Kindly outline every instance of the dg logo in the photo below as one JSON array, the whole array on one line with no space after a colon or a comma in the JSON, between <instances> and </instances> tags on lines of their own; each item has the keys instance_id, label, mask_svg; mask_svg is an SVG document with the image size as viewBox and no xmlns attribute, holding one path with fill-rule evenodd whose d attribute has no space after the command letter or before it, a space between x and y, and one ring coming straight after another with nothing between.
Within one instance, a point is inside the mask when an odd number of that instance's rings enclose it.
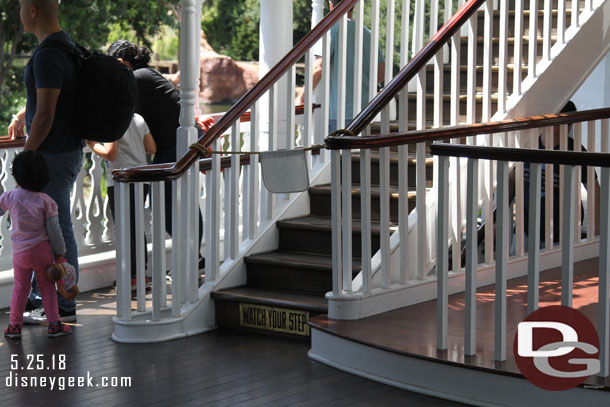
<instances>
[{"instance_id":1,"label":"dg logo","mask_svg":"<svg viewBox=\"0 0 610 407\"><path fill-rule=\"evenodd\" d=\"M577 386L590 376L599 373L600 369L599 354L599 340L595 327L585 315L578 311L566 306L550 306L539 309L527 316L523 322L519 323L513 346L515 360L522 374L533 384L543 389L556 391L569 389Z\"/></svg>"}]
</instances>

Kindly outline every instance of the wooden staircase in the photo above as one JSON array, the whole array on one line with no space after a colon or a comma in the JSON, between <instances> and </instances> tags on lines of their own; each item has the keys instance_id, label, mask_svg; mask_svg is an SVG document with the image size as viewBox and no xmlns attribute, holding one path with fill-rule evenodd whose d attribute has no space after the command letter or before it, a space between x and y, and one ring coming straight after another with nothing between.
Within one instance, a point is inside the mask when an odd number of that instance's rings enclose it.
<instances>
[{"instance_id":1,"label":"wooden staircase","mask_svg":"<svg viewBox=\"0 0 610 407\"><path fill-rule=\"evenodd\" d=\"M298 322L320 314L327 314L327 302L324 297L325 293L332 290L331 216L330 209L331 189L329 185L309 187L311 214L305 217L278 221L279 245L277 250L245 257L248 283L244 286L216 291L211 293L216 305L216 321L220 329L251 331L307 338L309 334L309 327ZM352 158L353 199L353 277L361 271L360 263L361 248L359 244L361 231L360 216L359 155L355 154ZM372 184L372 251L376 252L380 248L379 207L379 186ZM398 158L392 158L390 163L391 185L390 205L391 209L391 223L398 224ZM414 151L409 164L410 172L409 189L415 191L415 156ZM379 157L374 153L371 161L372 181L378 180ZM427 159L427 178L431 185L432 175L432 161ZM415 208L415 193L409 191L409 209Z\"/></svg>"},{"instance_id":2,"label":"wooden staircase","mask_svg":"<svg viewBox=\"0 0 610 407\"><path fill-rule=\"evenodd\" d=\"M332 276L330 200L330 185L309 187L311 213L307 217L278 221L279 245L278 250L246 257L247 283L243 286L215 291L211 296L215 300L216 324L221 329L247 331L305 338L309 337L309 327L301 322L316 315L327 313L327 301L323 295L332 290ZM352 176L353 186L352 199L353 221L353 276L360 272L360 218L359 157L356 153L352 158ZM478 11L477 27L475 121L480 122L482 117L484 18L484 12ZM460 46L460 73L459 122L466 122L467 99L466 95L467 81L468 38L462 36ZM497 110L499 12L494 11L493 15L491 92L492 96L491 113ZM390 217L393 224L398 223L398 177L398 161L393 151L390 166L391 187L390 206ZM442 124L450 125L451 90L450 63L443 65ZM432 127L434 107L434 66L430 63L426 68L426 122L428 127ZM514 74L513 55L514 43L513 32L515 11L509 13L508 20L509 38L507 42L507 89L512 91ZM372 201L372 219L379 221L379 186L373 185L378 182L378 156L374 150L371 161ZM525 9L523 13L522 80L527 76L529 25L529 11ZM409 210L415 207L415 144L409 154ZM409 129L415 129L417 102L416 93L409 93L408 119ZM379 250L379 223L372 222L372 252ZM430 187L432 179L432 159L426 158L426 179ZM537 61L542 58L542 40L537 43ZM540 15L537 27L539 33L543 28L543 16ZM379 124L372 124L371 133L379 133ZM554 10L551 27L556 27L557 14ZM398 123L391 123L391 132L398 131ZM571 12L568 6L565 19L570 20Z\"/></svg>"}]
</instances>

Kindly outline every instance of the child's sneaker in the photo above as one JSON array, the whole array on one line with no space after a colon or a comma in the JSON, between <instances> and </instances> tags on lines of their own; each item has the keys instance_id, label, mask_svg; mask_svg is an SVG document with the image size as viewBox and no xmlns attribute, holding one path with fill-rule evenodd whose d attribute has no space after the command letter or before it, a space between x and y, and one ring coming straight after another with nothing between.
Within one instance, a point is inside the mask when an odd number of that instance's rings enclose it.
<instances>
[{"instance_id":1,"label":"child's sneaker","mask_svg":"<svg viewBox=\"0 0 610 407\"><path fill-rule=\"evenodd\" d=\"M48 337L56 338L57 337L68 335L72 333L72 331L70 327L58 321L54 323L50 323L48 327Z\"/></svg>"},{"instance_id":2,"label":"child's sneaker","mask_svg":"<svg viewBox=\"0 0 610 407\"><path fill-rule=\"evenodd\" d=\"M10 325L9 323L9 325L4 332L4 336L9 338L16 339L21 338L21 326L19 325Z\"/></svg>"}]
</instances>

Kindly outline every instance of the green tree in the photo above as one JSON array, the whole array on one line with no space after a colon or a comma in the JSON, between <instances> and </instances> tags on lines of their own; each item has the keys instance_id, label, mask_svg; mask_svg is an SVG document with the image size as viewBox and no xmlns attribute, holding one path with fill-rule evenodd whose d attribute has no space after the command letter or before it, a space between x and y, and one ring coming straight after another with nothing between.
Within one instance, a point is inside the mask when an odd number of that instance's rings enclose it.
<instances>
[{"instance_id":1,"label":"green tree","mask_svg":"<svg viewBox=\"0 0 610 407\"><path fill-rule=\"evenodd\" d=\"M60 3L60 24L77 42L89 48L99 50L107 43L111 28L118 25L123 31L133 33L137 42L150 46L150 39L163 27L169 25L174 27L178 25L177 13L180 0L118 0L71 0ZM0 129L0 134L5 132L11 114L15 112L21 104L24 97L22 66L16 66L15 61L18 56L31 53L37 44L35 37L30 34L24 34L19 15L19 2L15 0L0 0L0 71Z\"/></svg>"},{"instance_id":2,"label":"green tree","mask_svg":"<svg viewBox=\"0 0 610 407\"><path fill-rule=\"evenodd\" d=\"M260 0L206 0L203 5L202 20L202 29L208 41L215 51L238 60L258 60L259 46ZM311 0L293 0L293 41L295 45L310 29L311 21Z\"/></svg>"}]
</instances>

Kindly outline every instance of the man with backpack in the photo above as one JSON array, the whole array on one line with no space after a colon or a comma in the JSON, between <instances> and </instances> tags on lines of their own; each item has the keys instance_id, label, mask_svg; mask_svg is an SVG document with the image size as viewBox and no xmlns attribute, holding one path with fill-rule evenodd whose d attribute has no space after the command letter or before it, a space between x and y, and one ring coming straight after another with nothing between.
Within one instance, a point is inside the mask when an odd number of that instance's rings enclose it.
<instances>
[{"instance_id":1,"label":"man with backpack","mask_svg":"<svg viewBox=\"0 0 610 407\"><path fill-rule=\"evenodd\" d=\"M66 260L75 267L77 282L79 272L77 246L72 224L70 209L70 191L82 166L84 141L71 129L70 122L76 100L76 86L77 60L64 50L56 47L45 47L45 41L62 41L74 47L74 40L59 27L58 10L58 0L20 0L21 9L20 15L25 31L35 34L40 45L35 49L25 71L25 80L27 95L26 107L15 114L8 130L11 139L25 138L24 126L28 134L24 150L36 150L42 153L48 164L50 179L43 191L56 201L58 208L59 221L66 247ZM47 321L41 306L41 299L34 279L28 305L30 312L24 315L24 322L43 323ZM58 295L60 320L64 322L76 321L76 304L74 300L68 301Z\"/></svg>"}]
</instances>

